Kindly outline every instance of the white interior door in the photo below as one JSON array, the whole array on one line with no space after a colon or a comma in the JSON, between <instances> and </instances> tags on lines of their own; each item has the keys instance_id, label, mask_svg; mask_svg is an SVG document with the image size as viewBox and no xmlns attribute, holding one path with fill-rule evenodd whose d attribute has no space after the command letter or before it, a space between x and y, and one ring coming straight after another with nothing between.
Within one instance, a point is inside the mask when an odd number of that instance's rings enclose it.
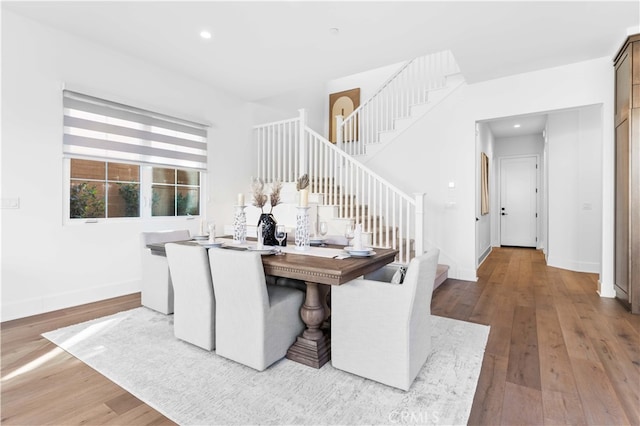
<instances>
[{"instance_id":1,"label":"white interior door","mask_svg":"<svg viewBox=\"0 0 640 426\"><path fill-rule=\"evenodd\" d=\"M512 158L502 158L500 162L500 244L506 246L536 247L537 221L537 156L532 156Z\"/></svg>"}]
</instances>

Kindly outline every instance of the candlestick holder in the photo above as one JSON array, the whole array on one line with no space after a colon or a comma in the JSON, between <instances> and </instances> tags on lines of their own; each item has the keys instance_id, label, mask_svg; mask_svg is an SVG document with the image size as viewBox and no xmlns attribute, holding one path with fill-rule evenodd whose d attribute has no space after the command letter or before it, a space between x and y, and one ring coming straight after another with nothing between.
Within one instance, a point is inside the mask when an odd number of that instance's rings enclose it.
<instances>
[{"instance_id":1,"label":"candlestick holder","mask_svg":"<svg viewBox=\"0 0 640 426\"><path fill-rule=\"evenodd\" d=\"M247 228L246 227L246 219L245 206L241 205L236 205L235 210L233 228L233 244L244 244L246 241Z\"/></svg>"},{"instance_id":2,"label":"candlestick holder","mask_svg":"<svg viewBox=\"0 0 640 426\"><path fill-rule=\"evenodd\" d=\"M295 233L295 240L296 250L308 250L310 246L310 228L309 211L309 207L297 206L296 224Z\"/></svg>"}]
</instances>

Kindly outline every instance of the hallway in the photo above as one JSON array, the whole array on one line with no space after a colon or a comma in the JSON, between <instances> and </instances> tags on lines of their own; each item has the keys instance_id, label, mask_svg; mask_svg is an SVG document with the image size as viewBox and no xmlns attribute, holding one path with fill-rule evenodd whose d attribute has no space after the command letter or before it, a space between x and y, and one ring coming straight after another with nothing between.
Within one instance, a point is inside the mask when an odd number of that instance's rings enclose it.
<instances>
[{"instance_id":1,"label":"hallway","mask_svg":"<svg viewBox=\"0 0 640 426\"><path fill-rule=\"evenodd\" d=\"M546 266L543 253L534 249L495 248L479 269L477 284L449 279L433 293L432 314L490 325L491 330L469 424L640 424L640 316L632 316L614 299L600 298L597 293L597 275L574 272Z\"/></svg>"}]
</instances>

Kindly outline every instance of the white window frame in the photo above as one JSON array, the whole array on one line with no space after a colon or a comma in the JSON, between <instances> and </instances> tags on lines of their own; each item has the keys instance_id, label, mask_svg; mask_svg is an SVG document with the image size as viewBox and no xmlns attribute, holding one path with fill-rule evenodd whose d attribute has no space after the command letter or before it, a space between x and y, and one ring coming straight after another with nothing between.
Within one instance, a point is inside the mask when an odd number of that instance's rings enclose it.
<instances>
[{"instance_id":1,"label":"white window frame","mask_svg":"<svg viewBox=\"0 0 640 426\"><path fill-rule=\"evenodd\" d=\"M206 213L207 173L201 170L189 169L200 173L200 178L199 215L173 216L152 216L152 171L153 167L162 167L180 169L186 170L184 168L169 166L151 165L131 163L140 167L140 216L136 217L88 218L70 218L70 194L71 172L71 157L63 157L63 225L73 225L119 223L128 223L146 221L174 221L178 223L191 220L206 218ZM122 161L112 161L93 158L73 157L74 158L117 163L127 163Z\"/></svg>"}]
</instances>

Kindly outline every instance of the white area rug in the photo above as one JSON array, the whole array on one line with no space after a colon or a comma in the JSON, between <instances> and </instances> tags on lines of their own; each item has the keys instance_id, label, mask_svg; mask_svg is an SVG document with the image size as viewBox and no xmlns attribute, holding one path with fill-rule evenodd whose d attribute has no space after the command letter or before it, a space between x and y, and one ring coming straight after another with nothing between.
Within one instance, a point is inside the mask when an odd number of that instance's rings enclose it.
<instances>
[{"instance_id":1,"label":"white area rug","mask_svg":"<svg viewBox=\"0 0 640 426\"><path fill-rule=\"evenodd\" d=\"M243 424L467 424L482 362L490 327L433 316L432 353L409 391L405 392L334 369L329 362L318 370L284 359L261 373L176 339L173 335L173 318L142 307L128 311L49 332L42 335L78 358L172 420L182 425Z\"/></svg>"}]
</instances>

